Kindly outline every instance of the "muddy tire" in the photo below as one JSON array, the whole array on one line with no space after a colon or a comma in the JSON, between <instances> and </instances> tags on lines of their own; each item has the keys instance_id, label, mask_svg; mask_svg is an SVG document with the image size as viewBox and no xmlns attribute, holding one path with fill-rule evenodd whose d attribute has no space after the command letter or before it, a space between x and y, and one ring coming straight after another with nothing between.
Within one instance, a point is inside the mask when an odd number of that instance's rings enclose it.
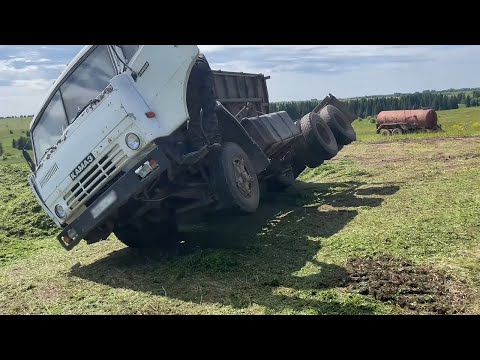
<instances>
[{"instance_id":1,"label":"muddy tire","mask_svg":"<svg viewBox=\"0 0 480 360\"><path fill-rule=\"evenodd\" d=\"M399 128L394 128L396 129L393 129L391 133L393 134L391 135L401 135L403 134L403 130Z\"/></svg>"},{"instance_id":2,"label":"muddy tire","mask_svg":"<svg viewBox=\"0 0 480 360\"><path fill-rule=\"evenodd\" d=\"M328 105L321 109L319 114L332 131L338 144L341 145L347 145L351 143L356 140L356 135L355 131L352 126L345 114L333 105Z\"/></svg>"},{"instance_id":3,"label":"muddy tire","mask_svg":"<svg viewBox=\"0 0 480 360\"><path fill-rule=\"evenodd\" d=\"M174 217L158 223L134 223L115 228L114 233L120 241L129 247L134 248L146 248L171 249L178 245L179 239L178 228L176 220Z\"/></svg>"},{"instance_id":4,"label":"muddy tire","mask_svg":"<svg viewBox=\"0 0 480 360\"><path fill-rule=\"evenodd\" d=\"M212 188L217 195L222 207L226 212L243 213L254 213L258 207L260 196L260 189L256 173L247 155L240 146L234 143L224 143L221 148L213 153L211 158L209 171L211 180Z\"/></svg>"},{"instance_id":5,"label":"muddy tire","mask_svg":"<svg viewBox=\"0 0 480 360\"><path fill-rule=\"evenodd\" d=\"M290 169L281 174L268 179L267 182L267 186L269 191L281 191L286 189L292 186L295 182L296 177L295 177L293 169Z\"/></svg>"},{"instance_id":6,"label":"muddy tire","mask_svg":"<svg viewBox=\"0 0 480 360\"><path fill-rule=\"evenodd\" d=\"M305 139L306 149L303 150L308 153L308 156L303 155L310 160L306 165L310 167L316 167L323 163L324 160L328 160L334 157L338 152L338 145L333 133L329 127L317 113L309 113L300 120L300 128Z\"/></svg>"},{"instance_id":7,"label":"muddy tire","mask_svg":"<svg viewBox=\"0 0 480 360\"><path fill-rule=\"evenodd\" d=\"M381 129L379 133L380 135L384 136L388 136L392 135L391 131L388 129Z\"/></svg>"}]
</instances>

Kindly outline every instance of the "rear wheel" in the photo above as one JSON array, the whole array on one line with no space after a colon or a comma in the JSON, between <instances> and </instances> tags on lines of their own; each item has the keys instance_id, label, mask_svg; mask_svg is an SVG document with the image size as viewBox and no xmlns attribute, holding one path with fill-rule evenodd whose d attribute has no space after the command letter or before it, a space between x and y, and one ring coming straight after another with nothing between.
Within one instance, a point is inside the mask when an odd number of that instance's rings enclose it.
<instances>
[{"instance_id":1,"label":"rear wheel","mask_svg":"<svg viewBox=\"0 0 480 360\"><path fill-rule=\"evenodd\" d=\"M302 133L305 139L305 143L306 147L300 150L307 154L302 155L307 159L306 165L310 167L316 167L322 164L324 160L328 160L334 157L338 152L338 145L334 135L329 127L317 113L309 113L300 120L300 125Z\"/></svg>"},{"instance_id":2,"label":"rear wheel","mask_svg":"<svg viewBox=\"0 0 480 360\"><path fill-rule=\"evenodd\" d=\"M267 180L268 190L273 191L281 191L286 189L293 185L295 182L296 177L294 173L293 169L288 169L283 173L279 175L277 175Z\"/></svg>"},{"instance_id":3,"label":"rear wheel","mask_svg":"<svg viewBox=\"0 0 480 360\"><path fill-rule=\"evenodd\" d=\"M380 135L384 136L388 136L392 135L391 131L388 129L381 129L380 131Z\"/></svg>"},{"instance_id":4,"label":"rear wheel","mask_svg":"<svg viewBox=\"0 0 480 360\"><path fill-rule=\"evenodd\" d=\"M403 130L399 128L396 128L392 130L392 135L401 135L403 134Z\"/></svg>"},{"instance_id":5,"label":"rear wheel","mask_svg":"<svg viewBox=\"0 0 480 360\"><path fill-rule=\"evenodd\" d=\"M213 188L216 193L223 208L227 210L244 213L251 213L255 212L259 204L260 192L258 180L254 169L247 155L240 146L234 143L225 143L219 150L212 153L213 157L210 162L210 175Z\"/></svg>"},{"instance_id":6,"label":"rear wheel","mask_svg":"<svg viewBox=\"0 0 480 360\"><path fill-rule=\"evenodd\" d=\"M341 146L349 144L356 140L356 134L351 124L348 120L344 113L334 106L332 105L326 105L319 113L321 118L322 118L332 131L338 144Z\"/></svg>"}]
</instances>

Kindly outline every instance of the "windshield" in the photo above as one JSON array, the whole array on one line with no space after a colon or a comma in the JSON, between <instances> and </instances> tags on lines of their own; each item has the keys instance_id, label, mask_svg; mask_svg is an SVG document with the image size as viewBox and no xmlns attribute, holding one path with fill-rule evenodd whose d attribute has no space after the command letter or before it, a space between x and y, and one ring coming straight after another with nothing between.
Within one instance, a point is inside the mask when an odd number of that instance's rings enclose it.
<instances>
[{"instance_id":1,"label":"windshield","mask_svg":"<svg viewBox=\"0 0 480 360\"><path fill-rule=\"evenodd\" d=\"M38 162L47 148L48 148L57 141L62 134L64 129L67 127L67 121L59 92L57 91L45 111L39 123L34 129L32 135L35 145L35 156Z\"/></svg>"},{"instance_id":2,"label":"windshield","mask_svg":"<svg viewBox=\"0 0 480 360\"><path fill-rule=\"evenodd\" d=\"M139 48L139 45L118 45L122 51L125 59L127 64L128 63L129 63L132 58Z\"/></svg>"},{"instance_id":3,"label":"windshield","mask_svg":"<svg viewBox=\"0 0 480 360\"><path fill-rule=\"evenodd\" d=\"M59 139L66 127L74 121L78 112L91 100L107 87L110 81L115 75L114 66L106 45L102 45L95 48L66 79L55 93L50 102L41 116L32 132L33 143L35 150L35 159L38 164L47 149L53 145Z\"/></svg>"}]
</instances>

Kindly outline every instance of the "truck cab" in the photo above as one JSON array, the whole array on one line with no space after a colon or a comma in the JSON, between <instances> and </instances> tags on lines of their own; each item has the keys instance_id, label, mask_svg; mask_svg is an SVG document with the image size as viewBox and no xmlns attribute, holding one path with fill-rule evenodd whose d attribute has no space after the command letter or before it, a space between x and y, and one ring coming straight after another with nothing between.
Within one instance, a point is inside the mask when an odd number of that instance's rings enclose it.
<instances>
[{"instance_id":1,"label":"truck cab","mask_svg":"<svg viewBox=\"0 0 480 360\"><path fill-rule=\"evenodd\" d=\"M227 98L218 100L216 109L223 140L223 144L212 144L194 153L189 153L185 145L189 117L186 101L187 82L199 50L195 45L93 45L84 47L57 79L30 125L34 157L31 163L32 173L28 180L33 192L44 210L61 230L57 238L65 249L70 250L84 238L89 244L105 239L113 232L123 243L133 247L154 246L171 243L176 231L176 215L199 208L212 213L226 211L253 213L258 207L261 183L290 185L306 166L313 167L336 155L340 148L355 140L350 124L354 117L330 104L337 100L332 96L323 106L295 124L286 112L266 114L258 109L268 111L268 96L249 96L249 88L243 96L238 92L236 96L243 99L245 106L238 107L240 101ZM216 72L217 79L222 76L237 76L247 84L246 75ZM221 102L233 109L242 109L233 115Z\"/></svg>"}]
</instances>

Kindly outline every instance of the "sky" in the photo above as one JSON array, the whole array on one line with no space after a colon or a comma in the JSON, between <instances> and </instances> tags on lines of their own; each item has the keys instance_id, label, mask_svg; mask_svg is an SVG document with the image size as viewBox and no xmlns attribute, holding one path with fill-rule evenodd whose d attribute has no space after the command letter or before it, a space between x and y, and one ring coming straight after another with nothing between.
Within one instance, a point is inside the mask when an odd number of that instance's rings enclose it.
<instances>
[{"instance_id":1,"label":"sky","mask_svg":"<svg viewBox=\"0 0 480 360\"><path fill-rule=\"evenodd\" d=\"M452 88L480 87L480 46L473 45L292 45L199 45L200 50L206 55L212 69L217 70L262 73L272 77L267 82L271 101L322 99L330 93L339 98L432 90L440 90ZM68 62L82 49L83 45L0 45L0 116L35 114L49 89Z\"/></svg>"}]
</instances>

